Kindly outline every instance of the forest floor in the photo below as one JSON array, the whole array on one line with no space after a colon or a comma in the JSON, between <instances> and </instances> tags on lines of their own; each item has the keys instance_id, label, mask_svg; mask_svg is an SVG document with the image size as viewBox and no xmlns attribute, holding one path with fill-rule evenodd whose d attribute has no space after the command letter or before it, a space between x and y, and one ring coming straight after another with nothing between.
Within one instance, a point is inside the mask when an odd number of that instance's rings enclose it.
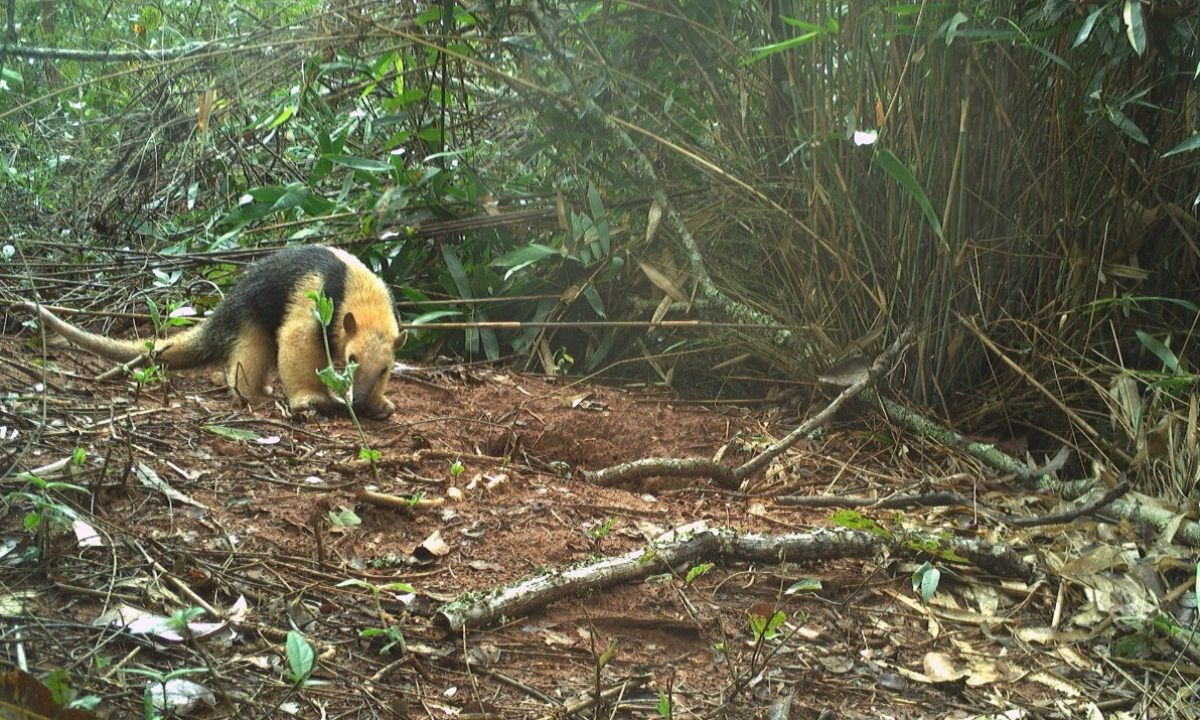
<instances>
[{"instance_id":1,"label":"forest floor","mask_svg":"<svg viewBox=\"0 0 1200 720\"><path fill-rule=\"evenodd\" d=\"M128 381L93 381L107 363L53 346L45 373L23 338L0 337L0 459L85 490L47 489L11 472L0 487L0 659L39 677L64 669L79 694L100 696L100 717L142 717L146 687L178 699L191 693L201 700L180 716L200 718L590 718L667 716L661 698L670 697L673 718L826 718L1115 717L1145 700L1111 648L1123 629L1111 621L1129 609L1063 578L1062 565L1095 550L1097 520L1021 531L987 520L971 506L858 511L894 531L922 531L1006 541L1044 571L1029 583L938 560L942 580L927 605L914 593L912 574L927 559L898 550L864 558L717 563L705 573L647 565L645 577L551 599L484 626L447 632L439 610L444 603L641 549L668 530L691 524L778 535L831 526L836 507L796 507L788 498L824 496L875 498L924 489L954 490L1004 512L1038 515L1056 508L1056 499L989 476L970 461L888 426L864 405L848 405L827 428L796 445L738 491L719 489L705 479L652 479L635 487L600 487L579 473L650 456L745 459L827 402L818 391L809 407L756 410L691 403L651 389L623 389L556 381L486 366L411 369L393 380L388 393L399 409L389 421L364 421L367 444L383 455L374 470L356 456L361 442L348 418L288 419L278 407L236 410L208 372L176 373L168 386L136 391ZM290 678L288 631L299 631L315 654L315 667L302 687ZM779 610L784 622L757 642L749 617ZM1104 524L1107 549L1145 541L1123 526ZM185 632L165 620L190 607L206 606ZM39 536L26 522L36 508L49 532ZM10 672L0 690L33 683ZM1111 561L1102 571L1123 578L1122 566Z\"/></svg>"}]
</instances>

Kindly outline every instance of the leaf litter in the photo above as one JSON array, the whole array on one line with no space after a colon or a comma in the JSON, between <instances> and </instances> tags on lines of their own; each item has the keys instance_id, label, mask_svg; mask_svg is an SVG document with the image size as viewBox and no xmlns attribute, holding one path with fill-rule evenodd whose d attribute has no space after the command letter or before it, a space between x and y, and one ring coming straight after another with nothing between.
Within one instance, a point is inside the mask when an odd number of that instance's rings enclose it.
<instances>
[{"instance_id":1,"label":"leaf litter","mask_svg":"<svg viewBox=\"0 0 1200 720\"><path fill-rule=\"evenodd\" d=\"M383 453L374 470L357 457L359 439L346 419L290 421L274 409L238 413L204 376L174 376L169 394L63 377L51 391L3 400L6 445L22 471L46 467L87 493L54 493L93 533L74 534L69 523L40 540L24 523L37 498L15 473L4 480L0 598L9 663L23 662L39 678L63 668L118 716L140 715L149 673L196 672L158 683L154 702L166 705L188 696L187 717L242 717L288 707L299 717L363 713L393 717L447 717L487 707L497 716L539 718L573 711L592 718L597 700L621 717L650 717L668 692L676 717L749 718L785 705L796 718L830 711L841 717L1127 717L1163 709L1141 681L1180 684L1198 661L1182 630L1194 614L1195 553L1122 522L1086 517L1053 526L1012 528L964 505L853 510L894 539L873 557L726 562L717 555L688 567L653 567L651 539L694 523L771 537L833 527L836 508L780 504L779 496L876 498L946 489L1007 513L1037 516L1059 510L1055 499L990 475L972 459L923 438L904 436L860 405L777 458L741 490L719 489L706 480L610 487L586 483L580 474L647 457L708 457L739 465L806 419L760 410L707 410L657 391L582 386L491 369L432 370L423 383L396 382L390 392L400 411L390 422L366 424L368 441ZM447 634L437 619L447 602L623 555L637 565L639 549L653 569L634 580L556 599L525 614ZM1038 570L1034 578L999 577L928 542L940 535L1006 545ZM294 664L300 642L311 648L310 674L298 687ZM0 383L27 392L28 375L0 369ZM935 584L913 589L923 563L936 567ZM68 355L56 361L95 369L95 361ZM21 357L20 342L3 337L8 357ZM199 617L176 619L189 607L207 608ZM84 462L59 464L83 448ZM29 558L42 541L40 563Z\"/></svg>"}]
</instances>

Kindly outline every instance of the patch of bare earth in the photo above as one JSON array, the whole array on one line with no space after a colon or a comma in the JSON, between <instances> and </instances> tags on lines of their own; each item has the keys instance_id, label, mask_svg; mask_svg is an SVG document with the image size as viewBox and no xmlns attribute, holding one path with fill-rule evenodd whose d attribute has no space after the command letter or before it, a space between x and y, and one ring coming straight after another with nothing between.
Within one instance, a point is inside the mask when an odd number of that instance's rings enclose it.
<instances>
[{"instance_id":1,"label":"patch of bare earth","mask_svg":"<svg viewBox=\"0 0 1200 720\"><path fill-rule=\"evenodd\" d=\"M274 408L236 411L206 373L177 374L165 391L89 380L108 366L71 351L53 350L45 376L20 338L2 338L2 450L16 470L29 471L84 451L87 459L66 478L89 492L56 492L100 538L88 545L71 533L53 532L40 563L24 561L37 539L22 523L35 506L27 484L11 473L4 483L2 652L10 664L21 660L38 675L65 668L83 691L101 696L101 715L140 718L146 677L125 671L197 669L186 677L211 691L216 703L188 710L187 717L475 718L656 717L661 693L672 698L675 718L958 717L1025 706L1054 714L1066 691L1032 675L1040 669L1100 698L1099 678L1016 638L1015 625L1049 627L1058 599L1054 588L994 578L968 566L945 575L932 609L914 600L910 576L918 561L896 558L720 564L688 582L687 567L560 600L491 626L449 633L437 622L437 608L466 592L485 593L524 579L636 550L669 529L702 520L712 527L780 534L830 526L829 509L799 509L775 503L774 496L837 493L882 496L940 475L897 439L851 415L789 453L745 492L722 491L699 479L634 488L596 487L576 472L649 456L714 457L741 462L767 436L783 436L799 419L679 404L663 393L566 384L491 368L423 370L389 387L399 411L389 421L364 423L367 443L383 454L375 472L356 456L361 442L347 418L293 421ZM165 616L203 602L226 617L199 616L218 627L208 635L168 641L159 633L117 629L113 611L125 607ZM287 676L287 631L300 630L317 653L313 683L297 690ZM913 510L908 520L969 534L979 531L970 509ZM747 617L766 608L787 613L779 635L756 646ZM1002 502L1008 488L990 489L961 474L954 489ZM399 628L407 648L380 652L389 636L363 637L363 630ZM421 501L412 506L377 504L361 493L365 489ZM805 578L820 580L820 590L789 595L783 591ZM970 672L942 672L928 663L942 654ZM415 599L385 585L411 583ZM251 432L252 439L231 439L228 429ZM611 658L597 671L599 657L614 646Z\"/></svg>"}]
</instances>

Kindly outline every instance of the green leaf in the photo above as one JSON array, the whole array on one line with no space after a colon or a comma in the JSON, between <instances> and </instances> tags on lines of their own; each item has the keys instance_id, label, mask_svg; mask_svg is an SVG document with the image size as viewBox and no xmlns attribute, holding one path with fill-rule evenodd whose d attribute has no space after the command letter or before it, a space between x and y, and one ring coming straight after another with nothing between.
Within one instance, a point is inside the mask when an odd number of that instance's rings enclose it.
<instances>
[{"instance_id":1,"label":"green leaf","mask_svg":"<svg viewBox=\"0 0 1200 720\"><path fill-rule=\"evenodd\" d=\"M1126 27L1126 34L1132 48L1139 56L1143 55L1146 48L1146 31L1140 0L1125 0L1122 12L1122 17Z\"/></svg>"},{"instance_id":2,"label":"green leaf","mask_svg":"<svg viewBox=\"0 0 1200 720\"><path fill-rule=\"evenodd\" d=\"M469 279L465 268L455 251L450 245L443 244L441 248L444 262L458 291L460 299L470 299L474 297Z\"/></svg>"},{"instance_id":3,"label":"green leaf","mask_svg":"<svg viewBox=\"0 0 1200 720\"><path fill-rule=\"evenodd\" d=\"M1178 358L1167 346L1157 339L1139 330L1134 333L1141 343L1151 352L1161 360L1166 368L1174 374L1181 374L1181 370Z\"/></svg>"},{"instance_id":4,"label":"green leaf","mask_svg":"<svg viewBox=\"0 0 1200 720\"><path fill-rule=\"evenodd\" d=\"M1140 128L1118 109L1114 108L1109 108L1107 115L1109 120L1131 138L1136 141L1149 146L1148 140Z\"/></svg>"},{"instance_id":5,"label":"green leaf","mask_svg":"<svg viewBox=\"0 0 1200 720\"><path fill-rule=\"evenodd\" d=\"M864 531L888 541L892 541L892 534L872 519L868 518L853 510L841 510L831 515L831 521L840 526L851 530Z\"/></svg>"},{"instance_id":6,"label":"green leaf","mask_svg":"<svg viewBox=\"0 0 1200 720\"><path fill-rule=\"evenodd\" d=\"M776 610L769 618L761 616L755 613L750 613L749 621L753 636L756 641L760 641L766 639L772 639L778 635L778 629L786 620L786 614L782 611Z\"/></svg>"},{"instance_id":7,"label":"green leaf","mask_svg":"<svg viewBox=\"0 0 1200 720\"><path fill-rule=\"evenodd\" d=\"M603 300L593 285L589 283L582 288L582 294L592 309L598 317L607 318L604 306Z\"/></svg>"},{"instance_id":8,"label":"green leaf","mask_svg":"<svg viewBox=\"0 0 1200 720\"><path fill-rule=\"evenodd\" d=\"M315 661L315 655L312 648L301 633L292 630L287 633L286 650L292 680L297 683L301 683L309 678L314 667Z\"/></svg>"},{"instance_id":9,"label":"green leaf","mask_svg":"<svg viewBox=\"0 0 1200 720\"><path fill-rule=\"evenodd\" d=\"M342 370L329 366L316 371L317 376L326 387L337 396L344 398L352 388L354 370L358 367L356 363L350 363Z\"/></svg>"},{"instance_id":10,"label":"green leaf","mask_svg":"<svg viewBox=\"0 0 1200 720\"><path fill-rule=\"evenodd\" d=\"M615 639L610 640L606 648L597 660L597 667L602 670L606 665L610 663L612 659L615 655L618 648L618 640L614 638Z\"/></svg>"},{"instance_id":11,"label":"green leaf","mask_svg":"<svg viewBox=\"0 0 1200 720\"><path fill-rule=\"evenodd\" d=\"M266 125L267 129L274 129L286 122L293 116L297 109L297 105L289 104L279 110L275 117Z\"/></svg>"},{"instance_id":12,"label":"green leaf","mask_svg":"<svg viewBox=\"0 0 1200 720\"><path fill-rule=\"evenodd\" d=\"M823 588L823 584L819 579L813 578L805 578L794 583L784 591L785 596L805 592L814 592L819 591Z\"/></svg>"},{"instance_id":13,"label":"green leaf","mask_svg":"<svg viewBox=\"0 0 1200 720\"><path fill-rule=\"evenodd\" d=\"M316 291L306 291L305 296L313 302L312 315L315 320L323 327L328 327L332 321L333 307L332 299L327 296L322 288Z\"/></svg>"},{"instance_id":14,"label":"green leaf","mask_svg":"<svg viewBox=\"0 0 1200 720\"><path fill-rule=\"evenodd\" d=\"M780 42L754 48L754 54L750 57L742 60L739 64L748 65L759 62L775 54L800 47L828 33L822 32L810 32L805 34Z\"/></svg>"},{"instance_id":15,"label":"green leaf","mask_svg":"<svg viewBox=\"0 0 1200 720\"><path fill-rule=\"evenodd\" d=\"M0 78L6 81L10 84L19 86L23 85L23 77L19 71L8 66L0 68Z\"/></svg>"},{"instance_id":16,"label":"green leaf","mask_svg":"<svg viewBox=\"0 0 1200 720\"><path fill-rule=\"evenodd\" d=\"M224 438L236 441L253 441L260 438L255 432L249 430L219 425L209 424L211 425L204 425L203 429Z\"/></svg>"},{"instance_id":17,"label":"green leaf","mask_svg":"<svg viewBox=\"0 0 1200 720\"><path fill-rule=\"evenodd\" d=\"M596 232L602 255L608 255L611 250L608 216L607 211L604 206L598 190L594 183L589 183L588 190L589 211L593 221L593 226Z\"/></svg>"},{"instance_id":18,"label":"green leaf","mask_svg":"<svg viewBox=\"0 0 1200 720\"><path fill-rule=\"evenodd\" d=\"M917 202L936 237L946 248L946 243L942 226L925 192L912 173L896 156L889 151L880 149L875 157L876 163L905 189L912 198Z\"/></svg>"},{"instance_id":19,"label":"green leaf","mask_svg":"<svg viewBox=\"0 0 1200 720\"><path fill-rule=\"evenodd\" d=\"M463 315L462 311L454 310L438 310L424 313L409 321L409 324L417 325L434 322L447 317L460 317Z\"/></svg>"},{"instance_id":20,"label":"green leaf","mask_svg":"<svg viewBox=\"0 0 1200 720\"><path fill-rule=\"evenodd\" d=\"M346 508L338 510L330 510L328 513L329 520L334 527L344 528L361 525L361 519L353 510Z\"/></svg>"},{"instance_id":21,"label":"green leaf","mask_svg":"<svg viewBox=\"0 0 1200 720\"><path fill-rule=\"evenodd\" d=\"M509 279L512 275L529 266L548 257L561 257L562 253L554 248L536 243L531 243L526 246L509 252L491 261L490 265L510 268L504 275L505 280Z\"/></svg>"},{"instance_id":22,"label":"green leaf","mask_svg":"<svg viewBox=\"0 0 1200 720\"><path fill-rule=\"evenodd\" d=\"M658 702L656 706L656 713L662 718L671 718L671 703L669 698L662 690L658 690Z\"/></svg>"},{"instance_id":23,"label":"green leaf","mask_svg":"<svg viewBox=\"0 0 1200 720\"><path fill-rule=\"evenodd\" d=\"M1200 148L1200 133L1196 133L1173 148L1162 155L1165 158L1176 154L1193 150Z\"/></svg>"},{"instance_id":24,"label":"green leaf","mask_svg":"<svg viewBox=\"0 0 1200 720\"><path fill-rule=\"evenodd\" d=\"M1103 5L1097 5L1089 14L1081 26L1072 45L1072 50L1085 42L1090 35L1103 9Z\"/></svg>"},{"instance_id":25,"label":"green leaf","mask_svg":"<svg viewBox=\"0 0 1200 720\"><path fill-rule=\"evenodd\" d=\"M697 578L709 572L715 565L711 562L706 562L690 568L685 577L685 582L690 584Z\"/></svg>"},{"instance_id":26,"label":"green leaf","mask_svg":"<svg viewBox=\"0 0 1200 720\"><path fill-rule=\"evenodd\" d=\"M969 18L963 12L959 11L948 21L945 41L947 46L951 45L957 34L959 27L964 23L968 22Z\"/></svg>"},{"instance_id":27,"label":"green leaf","mask_svg":"<svg viewBox=\"0 0 1200 720\"><path fill-rule=\"evenodd\" d=\"M65 669L58 669L48 674L43 681L46 687L50 692L55 703L61 706L67 705L75 694L70 674Z\"/></svg>"},{"instance_id":28,"label":"green leaf","mask_svg":"<svg viewBox=\"0 0 1200 720\"><path fill-rule=\"evenodd\" d=\"M393 168L391 164L371 159L341 154L325 154L320 157L335 164L354 169L370 172L390 172Z\"/></svg>"},{"instance_id":29,"label":"green leaf","mask_svg":"<svg viewBox=\"0 0 1200 720\"><path fill-rule=\"evenodd\" d=\"M936 591L940 581L940 570L929 563L925 562L912 574L912 582L913 590L919 592L919 594L922 604L927 604Z\"/></svg>"}]
</instances>

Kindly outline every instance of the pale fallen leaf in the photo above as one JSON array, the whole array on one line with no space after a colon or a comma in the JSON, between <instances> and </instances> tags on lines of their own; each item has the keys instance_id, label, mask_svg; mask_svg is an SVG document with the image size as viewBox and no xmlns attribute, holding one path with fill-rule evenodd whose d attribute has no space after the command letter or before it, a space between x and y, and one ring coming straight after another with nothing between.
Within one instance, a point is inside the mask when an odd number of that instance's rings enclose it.
<instances>
[{"instance_id":1,"label":"pale fallen leaf","mask_svg":"<svg viewBox=\"0 0 1200 720\"><path fill-rule=\"evenodd\" d=\"M83 520L77 519L72 522L72 528L76 538L79 547L102 547L104 544L103 540L93 526Z\"/></svg>"},{"instance_id":2,"label":"pale fallen leaf","mask_svg":"<svg viewBox=\"0 0 1200 720\"><path fill-rule=\"evenodd\" d=\"M817 661L829 672L833 674L844 674L851 671L854 665L853 659L843 655L825 655L817 657Z\"/></svg>"},{"instance_id":3,"label":"pale fallen leaf","mask_svg":"<svg viewBox=\"0 0 1200 720\"><path fill-rule=\"evenodd\" d=\"M420 547L432 555L438 557L444 556L450 552L450 547L443 539L439 531L436 530L422 542Z\"/></svg>"},{"instance_id":4,"label":"pale fallen leaf","mask_svg":"<svg viewBox=\"0 0 1200 720\"><path fill-rule=\"evenodd\" d=\"M216 700L214 693L206 687L195 682L182 678L174 678L164 682L152 681L147 683L147 692L155 708L163 712L170 710L171 715L187 715L201 703L215 708Z\"/></svg>"},{"instance_id":5,"label":"pale fallen leaf","mask_svg":"<svg viewBox=\"0 0 1200 720\"><path fill-rule=\"evenodd\" d=\"M829 368L818 375L818 379L824 383L839 386L849 386L866 379L871 365L868 360L860 356L856 356L845 360Z\"/></svg>"},{"instance_id":6,"label":"pale fallen leaf","mask_svg":"<svg viewBox=\"0 0 1200 720\"><path fill-rule=\"evenodd\" d=\"M924 673L933 683L946 682L954 682L967 675L967 671L958 666L948 655L938 652L929 652L924 656L922 661Z\"/></svg>"},{"instance_id":7,"label":"pale fallen leaf","mask_svg":"<svg viewBox=\"0 0 1200 720\"><path fill-rule=\"evenodd\" d=\"M142 485L160 492L174 502L190 505L201 509L208 510L207 506L174 489L170 484L166 482L151 468L143 463L138 463L134 468L135 474Z\"/></svg>"},{"instance_id":8,"label":"pale fallen leaf","mask_svg":"<svg viewBox=\"0 0 1200 720\"><path fill-rule=\"evenodd\" d=\"M661 271L647 261L639 259L638 264L640 268L653 285L677 302L687 302L687 297L682 288Z\"/></svg>"},{"instance_id":9,"label":"pale fallen leaf","mask_svg":"<svg viewBox=\"0 0 1200 720\"><path fill-rule=\"evenodd\" d=\"M663 212L662 208L656 201L652 201L648 210L647 217L647 225L645 237L647 242L652 240L659 226Z\"/></svg>"}]
</instances>

